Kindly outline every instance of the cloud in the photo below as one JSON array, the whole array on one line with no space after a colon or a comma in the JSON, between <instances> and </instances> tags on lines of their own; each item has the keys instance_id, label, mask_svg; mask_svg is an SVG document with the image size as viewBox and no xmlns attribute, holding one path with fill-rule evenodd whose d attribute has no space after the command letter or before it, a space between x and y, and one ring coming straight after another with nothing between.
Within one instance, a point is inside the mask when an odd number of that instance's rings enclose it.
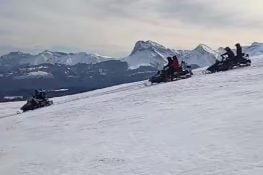
<instances>
[{"instance_id":1,"label":"cloud","mask_svg":"<svg viewBox=\"0 0 263 175\"><path fill-rule=\"evenodd\" d=\"M156 18L163 19L168 19L178 21L192 25L200 26L221 27L233 27L256 28L262 28L263 26L262 13L258 16L253 18L254 17L249 16L250 11L255 11L256 5L249 10L246 5L240 5L243 4L256 4L242 0L234 0L230 2L226 0L208 0L172 0L163 0L125 1L112 0L108 0L106 4L104 0L98 0L93 2L93 5L99 8L98 12L105 14L102 16L109 18L117 17L118 18L129 18L137 20L152 22L156 20ZM263 3L262 3L258 4L263 6ZM258 0L251 0L256 1Z\"/></svg>"},{"instance_id":2,"label":"cloud","mask_svg":"<svg viewBox=\"0 0 263 175\"><path fill-rule=\"evenodd\" d=\"M169 18L173 18L181 21L187 23L194 25L216 27L235 27L256 28L263 27L263 19L258 19L250 18L246 15L250 12L246 9L241 7L239 7L239 3L243 3L241 1L233 3L229 3L228 1L220 1L212 0L214 1L198 0L186 0L182 1L180 0L176 0L170 1L166 0L166 3L158 7L160 11L161 16Z\"/></svg>"},{"instance_id":3,"label":"cloud","mask_svg":"<svg viewBox=\"0 0 263 175\"><path fill-rule=\"evenodd\" d=\"M16 48L24 50L57 48L63 51L83 51L98 52L105 55L120 56L124 56L128 54L137 40L145 39L146 40L151 39L169 46L192 47L197 44L206 42L216 46L238 40L241 42L252 42L259 39L263 39L260 35L263 27L263 2L256 0L247 1L243 0L136 0L45 0L0 0L0 42L0 54L5 53L9 50L12 51Z\"/></svg>"},{"instance_id":4,"label":"cloud","mask_svg":"<svg viewBox=\"0 0 263 175\"><path fill-rule=\"evenodd\" d=\"M262 21L259 17L263 17L262 11L258 17L259 18L250 18L249 13L255 11L255 8L260 8L257 6L263 6L263 3L256 0L252 0L248 2L244 0L234 0L230 1L226 0L171 0L122 0L62 0L25 0L21 1L17 0L1 0L0 13L0 18L7 18L11 20L26 20L39 21L45 19L52 19L52 16L59 16L62 18L69 17L67 16L86 18L109 19L116 18L136 20L141 20L148 19L148 21L153 21L157 18L162 19L168 18L195 25L220 25L222 24L227 26L241 26L249 24L253 27L258 27L259 22L261 27ZM263 7L261 9L257 9L257 11L263 10ZM254 3L254 7L250 5ZM249 4L250 8L246 8Z\"/></svg>"},{"instance_id":5,"label":"cloud","mask_svg":"<svg viewBox=\"0 0 263 175\"><path fill-rule=\"evenodd\" d=\"M89 7L87 7L90 12L92 12L88 15L95 14L97 18L109 19L110 18L118 18L134 20L139 20L152 23L156 18L161 19L170 19L177 20L181 22L191 24L189 25L219 27L219 26L230 27L235 27L256 28L263 27L262 13L260 13L260 16L254 17L249 16L249 13L254 11L259 5L263 6L263 2L259 2L258 0L253 0L249 2L242 0L233 0L230 2L227 0L183 0L133 0L135 1L125 0L120 1L118 0L108 0L106 3L105 0L85 0L87 1L78 0L79 2L83 2ZM247 6L253 4L254 4L249 10ZM256 9L259 11L261 9ZM263 10L262 6L261 10Z\"/></svg>"}]
</instances>

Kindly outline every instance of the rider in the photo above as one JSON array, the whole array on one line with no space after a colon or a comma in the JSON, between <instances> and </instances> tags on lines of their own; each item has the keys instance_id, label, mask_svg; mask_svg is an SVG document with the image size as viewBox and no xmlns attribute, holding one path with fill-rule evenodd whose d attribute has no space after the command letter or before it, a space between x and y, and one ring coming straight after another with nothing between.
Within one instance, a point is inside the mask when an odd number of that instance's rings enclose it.
<instances>
[{"instance_id":1,"label":"rider","mask_svg":"<svg viewBox=\"0 0 263 175\"><path fill-rule=\"evenodd\" d=\"M173 56L173 60L172 67L175 71L176 72L178 73L182 71L182 67L180 66L179 61L177 57L178 56Z\"/></svg>"},{"instance_id":2,"label":"rider","mask_svg":"<svg viewBox=\"0 0 263 175\"><path fill-rule=\"evenodd\" d=\"M164 69L166 80L169 76L172 80L172 76L174 72L172 68L173 61L172 57L167 57L167 60L168 62L166 66L164 66L163 71Z\"/></svg>"},{"instance_id":3,"label":"rider","mask_svg":"<svg viewBox=\"0 0 263 175\"><path fill-rule=\"evenodd\" d=\"M33 98L36 98L37 99L39 95L39 91L38 90L34 90Z\"/></svg>"},{"instance_id":4,"label":"rider","mask_svg":"<svg viewBox=\"0 0 263 175\"><path fill-rule=\"evenodd\" d=\"M177 57L178 56L173 56L173 61L171 66L172 72L172 74L176 73L177 76L180 75L181 71L182 73L182 68L180 64L179 65L179 61Z\"/></svg>"},{"instance_id":5,"label":"rider","mask_svg":"<svg viewBox=\"0 0 263 175\"><path fill-rule=\"evenodd\" d=\"M181 70L181 68L177 57L175 56L172 57L174 58L168 57L167 56L168 64L163 68L166 70L167 74L167 76L171 78L172 81L173 79L173 75L176 71L178 74Z\"/></svg>"},{"instance_id":6,"label":"rider","mask_svg":"<svg viewBox=\"0 0 263 175\"><path fill-rule=\"evenodd\" d=\"M242 53L242 48L240 44L238 43L234 46L236 46L236 56L237 62L240 62L242 59L244 55L243 51Z\"/></svg>"},{"instance_id":7,"label":"rider","mask_svg":"<svg viewBox=\"0 0 263 175\"><path fill-rule=\"evenodd\" d=\"M168 64L166 66L165 65L163 69L165 69L170 68L173 62L172 57L167 57Z\"/></svg>"},{"instance_id":8,"label":"rider","mask_svg":"<svg viewBox=\"0 0 263 175\"><path fill-rule=\"evenodd\" d=\"M46 100L46 92L43 90L35 90L34 93L33 97L37 99Z\"/></svg>"},{"instance_id":9,"label":"rider","mask_svg":"<svg viewBox=\"0 0 263 175\"><path fill-rule=\"evenodd\" d=\"M227 55L229 59L233 59L235 56L234 52L228 47L227 46L224 50L227 52L221 55L224 59L224 55L225 57Z\"/></svg>"},{"instance_id":10,"label":"rider","mask_svg":"<svg viewBox=\"0 0 263 175\"><path fill-rule=\"evenodd\" d=\"M222 54L221 56L223 59L223 61L227 61L228 65L229 64L235 63L233 64L237 63L237 62L234 52L228 47L225 48L226 53ZM223 57L227 55L227 58Z\"/></svg>"}]
</instances>

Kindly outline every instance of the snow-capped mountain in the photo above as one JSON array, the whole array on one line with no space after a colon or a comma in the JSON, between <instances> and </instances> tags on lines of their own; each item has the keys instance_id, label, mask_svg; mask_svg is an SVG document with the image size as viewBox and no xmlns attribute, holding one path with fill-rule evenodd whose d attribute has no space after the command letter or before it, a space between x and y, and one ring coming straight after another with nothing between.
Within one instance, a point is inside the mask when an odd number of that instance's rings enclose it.
<instances>
[{"instance_id":1,"label":"snow-capped mountain","mask_svg":"<svg viewBox=\"0 0 263 175\"><path fill-rule=\"evenodd\" d=\"M1 57L0 60L0 66L8 66L12 67L27 64L31 65L50 64L55 64L74 65L80 63L93 64L104 61L112 59L113 58L97 55L99 54L90 54L83 52L77 53L73 53L53 52L47 50L43 52L36 55L27 54L20 52L12 52L8 54Z\"/></svg>"},{"instance_id":2,"label":"snow-capped mountain","mask_svg":"<svg viewBox=\"0 0 263 175\"><path fill-rule=\"evenodd\" d=\"M254 57L263 56L263 43L254 42L251 46L244 47L244 52L248 54L252 57Z\"/></svg>"},{"instance_id":3,"label":"snow-capped mountain","mask_svg":"<svg viewBox=\"0 0 263 175\"><path fill-rule=\"evenodd\" d=\"M182 60L183 60L189 64L194 64L199 66L200 67L210 66L211 65L215 63L215 61L219 55L218 53L209 47L203 44L201 44L198 46L193 50L186 52L184 52L181 56Z\"/></svg>"},{"instance_id":4,"label":"snow-capped mountain","mask_svg":"<svg viewBox=\"0 0 263 175\"><path fill-rule=\"evenodd\" d=\"M138 41L135 45L134 49L133 50L129 56L123 59L123 60L127 62L130 68L133 69L137 68L141 66L151 66L161 68L166 62L166 57L171 56L178 54L176 51L165 47L155 42L151 41Z\"/></svg>"},{"instance_id":5,"label":"snow-capped mountain","mask_svg":"<svg viewBox=\"0 0 263 175\"><path fill-rule=\"evenodd\" d=\"M167 61L166 62L166 57L175 55L179 57L180 60L185 60L188 64L197 65L201 67L212 65L217 57L218 53L207 46L202 44L193 50L175 50L167 48L157 43L150 41L138 41L135 46L132 52L128 57L124 58L125 61L127 61L130 68L137 68L141 66L150 66L163 67L163 66Z\"/></svg>"},{"instance_id":6,"label":"snow-capped mountain","mask_svg":"<svg viewBox=\"0 0 263 175\"><path fill-rule=\"evenodd\" d=\"M0 66L9 66L13 67L14 66L21 65L28 62L32 60L33 56L33 55L25 53L19 52L10 52L9 54L1 56L0 59Z\"/></svg>"},{"instance_id":7,"label":"snow-capped mountain","mask_svg":"<svg viewBox=\"0 0 263 175\"><path fill-rule=\"evenodd\" d=\"M177 50L171 49L152 41L148 40L149 41L139 41L135 44L134 48L129 56L123 58L120 60L127 62L130 69L135 69L141 66L151 66L157 68L162 68L167 61L166 57L176 55L181 60L187 61L186 62L191 65L195 65L199 67L203 67L212 65L216 59L220 59L219 55L225 51L221 48L216 51L207 46L208 45L201 44L192 50ZM74 53L52 52L47 50L34 56L30 54L19 52L12 52L4 56L0 57L0 66L14 67L25 64L34 65L46 64L47 63L52 64L75 65L79 63L93 64L101 62L108 60L116 60L117 58L102 56L101 55L82 52L78 53ZM250 46L243 47L245 53L248 53L252 57L257 57L263 55L263 43L254 43Z\"/></svg>"}]
</instances>

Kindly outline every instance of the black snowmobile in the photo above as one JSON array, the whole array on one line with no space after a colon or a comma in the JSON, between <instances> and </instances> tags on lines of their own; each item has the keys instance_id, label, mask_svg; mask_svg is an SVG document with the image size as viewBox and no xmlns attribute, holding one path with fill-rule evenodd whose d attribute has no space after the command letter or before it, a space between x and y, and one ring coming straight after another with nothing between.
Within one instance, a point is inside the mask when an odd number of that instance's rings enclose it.
<instances>
[{"instance_id":1,"label":"black snowmobile","mask_svg":"<svg viewBox=\"0 0 263 175\"><path fill-rule=\"evenodd\" d=\"M216 63L209 67L207 69L205 72L207 74L223 71L225 71L242 67L246 67L251 65L251 60L249 59L249 55L244 55L243 57L236 62L228 58L224 58L221 61L217 60L216 59Z\"/></svg>"},{"instance_id":2,"label":"black snowmobile","mask_svg":"<svg viewBox=\"0 0 263 175\"><path fill-rule=\"evenodd\" d=\"M32 96L32 97L27 100L27 103L20 108L23 112L30 110L34 110L35 109L44 107L49 106L53 104L53 101L49 100L48 99L45 94L44 92L40 92L39 94L39 91L37 96L36 94Z\"/></svg>"},{"instance_id":3,"label":"black snowmobile","mask_svg":"<svg viewBox=\"0 0 263 175\"><path fill-rule=\"evenodd\" d=\"M154 83L160 83L165 82L176 81L178 80L190 78L193 74L191 70L191 67L190 66L186 67L189 69L185 70L184 70L179 73L175 72L172 76L173 77L168 76L168 74L167 70L164 69L159 71L153 76L148 80L153 84Z\"/></svg>"}]
</instances>

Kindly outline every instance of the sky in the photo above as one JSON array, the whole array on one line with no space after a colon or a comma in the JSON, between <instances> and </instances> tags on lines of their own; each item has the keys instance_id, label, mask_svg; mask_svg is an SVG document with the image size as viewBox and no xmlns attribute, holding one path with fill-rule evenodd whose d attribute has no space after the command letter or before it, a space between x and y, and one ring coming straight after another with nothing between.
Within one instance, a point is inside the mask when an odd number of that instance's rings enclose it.
<instances>
[{"instance_id":1,"label":"sky","mask_svg":"<svg viewBox=\"0 0 263 175\"><path fill-rule=\"evenodd\" d=\"M170 0L0 0L0 56L11 51L20 51L34 53L40 52L44 50L48 50L70 52L79 52L81 51L116 57L123 57L129 55L137 40L151 40L173 49L193 49L199 44L205 44L215 49L219 47L233 46L237 41L244 45L249 45L254 42L263 42L263 0Z\"/></svg>"}]
</instances>

